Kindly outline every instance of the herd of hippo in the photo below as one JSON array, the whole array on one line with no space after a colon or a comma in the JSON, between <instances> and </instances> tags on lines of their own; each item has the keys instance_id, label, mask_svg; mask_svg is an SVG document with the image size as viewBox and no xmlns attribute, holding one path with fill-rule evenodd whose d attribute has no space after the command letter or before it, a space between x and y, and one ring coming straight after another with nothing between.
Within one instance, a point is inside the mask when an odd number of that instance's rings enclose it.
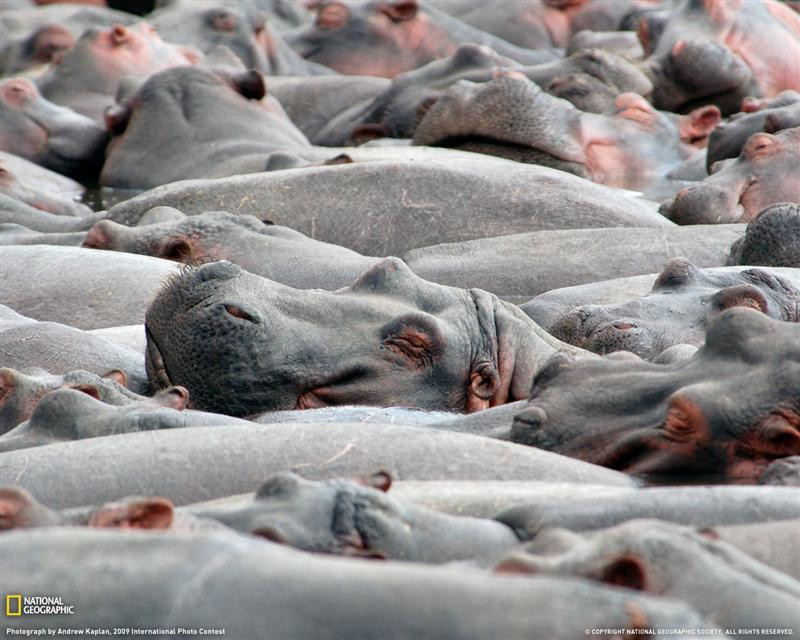
<instances>
[{"instance_id":1,"label":"herd of hippo","mask_svg":"<svg viewBox=\"0 0 800 640\"><path fill-rule=\"evenodd\" d=\"M80 0L0 0L0 559L5 635L224 636L240 640L570 640L587 637L762 638L800 633L800 5L797 0Z\"/></svg>"}]
</instances>

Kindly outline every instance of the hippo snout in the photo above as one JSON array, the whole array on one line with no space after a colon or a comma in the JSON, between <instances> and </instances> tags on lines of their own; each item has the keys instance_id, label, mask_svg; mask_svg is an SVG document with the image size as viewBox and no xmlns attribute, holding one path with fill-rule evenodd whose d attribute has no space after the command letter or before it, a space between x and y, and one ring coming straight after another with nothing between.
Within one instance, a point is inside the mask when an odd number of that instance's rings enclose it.
<instances>
[{"instance_id":1,"label":"hippo snout","mask_svg":"<svg viewBox=\"0 0 800 640\"><path fill-rule=\"evenodd\" d=\"M737 221L742 214L742 207L735 192L706 183L685 188L676 195L673 200L663 203L659 209L660 213L678 224L707 224L733 222Z\"/></svg>"}]
</instances>

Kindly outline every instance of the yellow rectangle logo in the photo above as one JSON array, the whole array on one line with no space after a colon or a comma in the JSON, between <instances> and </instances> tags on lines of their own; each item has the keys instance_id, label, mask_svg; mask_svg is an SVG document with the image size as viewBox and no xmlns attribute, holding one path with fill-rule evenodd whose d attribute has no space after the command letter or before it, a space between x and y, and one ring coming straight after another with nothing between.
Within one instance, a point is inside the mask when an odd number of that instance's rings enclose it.
<instances>
[{"instance_id":1,"label":"yellow rectangle logo","mask_svg":"<svg viewBox=\"0 0 800 640\"><path fill-rule=\"evenodd\" d=\"M22 616L22 596L19 594L15 595L6 595L6 609L5 613L7 617L16 616ZM12 603L16 601L16 606L12 611Z\"/></svg>"}]
</instances>

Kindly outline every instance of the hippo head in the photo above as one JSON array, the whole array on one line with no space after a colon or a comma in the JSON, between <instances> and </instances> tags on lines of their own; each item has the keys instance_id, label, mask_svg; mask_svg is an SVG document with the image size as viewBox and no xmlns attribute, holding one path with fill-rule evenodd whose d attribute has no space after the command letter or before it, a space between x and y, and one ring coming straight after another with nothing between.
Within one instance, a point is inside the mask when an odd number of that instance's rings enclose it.
<instances>
[{"instance_id":1,"label":"hippo head","mask_svg":"<svg viewBox=\"0 0 800 640\"><path fill-rule=\"evenodd\" d=\"M682 258L676 258L668 263L647 295L616 304L580 306L569 311L549 327L549 331L561 340L600 354L618 351L630 351L645 359L651 359L676 344L702 345L707 324L726 309L738 306L753 308L773 318L794 322L800 321L800 292L788 282L766 270L750 269L739 272L708 274Z\"/></svg>"},{"instance_id":2,"label":"hippo head","mask_svg":"<svg viewBox=\"0 0 800 640\"><path fill-rule=\"evenodd\" d=\"M421 280L400 259L388 258L376 264L352 285L334 292L294 289L246 272L229 262L215 262L187 269L167 284L153 302L146 315L147 352L146 365L151 382L157 388L180 383L190 390L194 407L240 416L268 410L315 408L330 405L357 404L413 406L427 409L476 410L524 397L532 375L545 354L559 348L580 351L556 341L516 308L483 291L455 289Z\"/></svg>"},{"instance_id":3,"label":"hippo head","mask_svg":"<svg viewBox=\"0 0 800 640\"><path fill-rule=\"evenodd\" d=\"M729 264L800 268L800 204L787 202L773 205L761 211L753 221L748 224L745 236L734 243L731 248Z\"/></svg>"},{"instance_id":4,"label":"hippo head","mask_svg":"<svg viewBox=\"0 0 800 640\"><path fill-rule=\"evenodd\" d=\"M690 360L669 364L653 364L638 360L600 360L567 363L557 357L544 367L534 382L528 406L515 417L510 439L651 479L683 477L724 477L731 481L756 482L769 464L779 458L800 454L800 325L774 320L749 309L730 309L711 322L705 344Z\"/></svg>"},{"instance_id":5,"label":"hippo head","mask_svg":"<svg viewBox=\"0 0 800 640\"><path fill-rule=\"evenodd\" d=\"M563 170L608 185L635 188L645 186L654 176L666 172L666 168L689 157L719 121L719 111L714 107L706 107L682 117L658 112L640 94L624 93L615 98L616 114L608 115L581 112L570 103L545 92L519 72L507 70L488 83L478 84L463 80L451 86L426 112L414 134L414 144L436 145L486 153Z\"/></svg>"},{"instance_id":6,"label":"hippo head","mask_svg":"<svg viewBox=\"0 0 800 640\"><path fill-rule=\"evenodd\" d=\"M679 224L696 224L745 222L753 219L762 209L776 202L800 201L800 180L797 169L800 164L800 127L794 127L775 134L759 133L751 135L737 159L716 163L712 168L712 175L698 183L682 190L672 200L662 203L660 212Z\"/></svg>"},{"instance_id":7,"label":"hippo head","mask_svg":"<svg viewBox=\"0 0 800 640\"><path fill-rule=\"evenodd\" d=\"M102 164L107 135L104 129L91 119L68 108L57 105L43 98L34 84L21 76L0 82L0 150L12 153L70 177L90 179L95 178Z\"/></svg>"},{"instance_id":8,"label":"hippo head","mask_svg":"<svg viewBox=\"0 0 800 640\"><path fill-rule=\"evenodd\" d=\"M211 518L239 531L259 536L311 552L381 558L403 559L405 549L410 543L412 514L406 514L402 504L385 495L391 484L391 478L384 471L356 481L333 480L324 482L310 481L288 472L274 474L257 491L253 500L245 505L193 510L194 515Z\"/></svg>"}]
</instances>

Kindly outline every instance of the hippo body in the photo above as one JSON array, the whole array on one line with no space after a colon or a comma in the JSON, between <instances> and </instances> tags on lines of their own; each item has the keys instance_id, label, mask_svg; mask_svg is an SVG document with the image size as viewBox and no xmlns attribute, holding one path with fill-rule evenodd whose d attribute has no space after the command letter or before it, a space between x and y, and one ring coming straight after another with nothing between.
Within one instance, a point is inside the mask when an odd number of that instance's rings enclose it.
<instances>
[{"instance_id":1,"label":"hippo body","mask_svg":"<svg viewBox=\"0 0 800 640\"><path fill-rule=\"evenodd\" d=\"M0 484L16 484L50 507L61 508L106 502L137 494L168 496L178 506L255 490L271 472L294 470L311 480L354 476L367 470L384 469L397 479L546 480L634 487L636 482L625 475L537 450L469 435L434 431L429 428L397 425L333 424L293 424L205 427L151 431L67 442L0 454ZM214 482L198 482L198 469L214 469ZM58 472L60 483L51 482L52 474ZM236 462L222 464L221 459Z\"/></svg>"}]
</instances>

